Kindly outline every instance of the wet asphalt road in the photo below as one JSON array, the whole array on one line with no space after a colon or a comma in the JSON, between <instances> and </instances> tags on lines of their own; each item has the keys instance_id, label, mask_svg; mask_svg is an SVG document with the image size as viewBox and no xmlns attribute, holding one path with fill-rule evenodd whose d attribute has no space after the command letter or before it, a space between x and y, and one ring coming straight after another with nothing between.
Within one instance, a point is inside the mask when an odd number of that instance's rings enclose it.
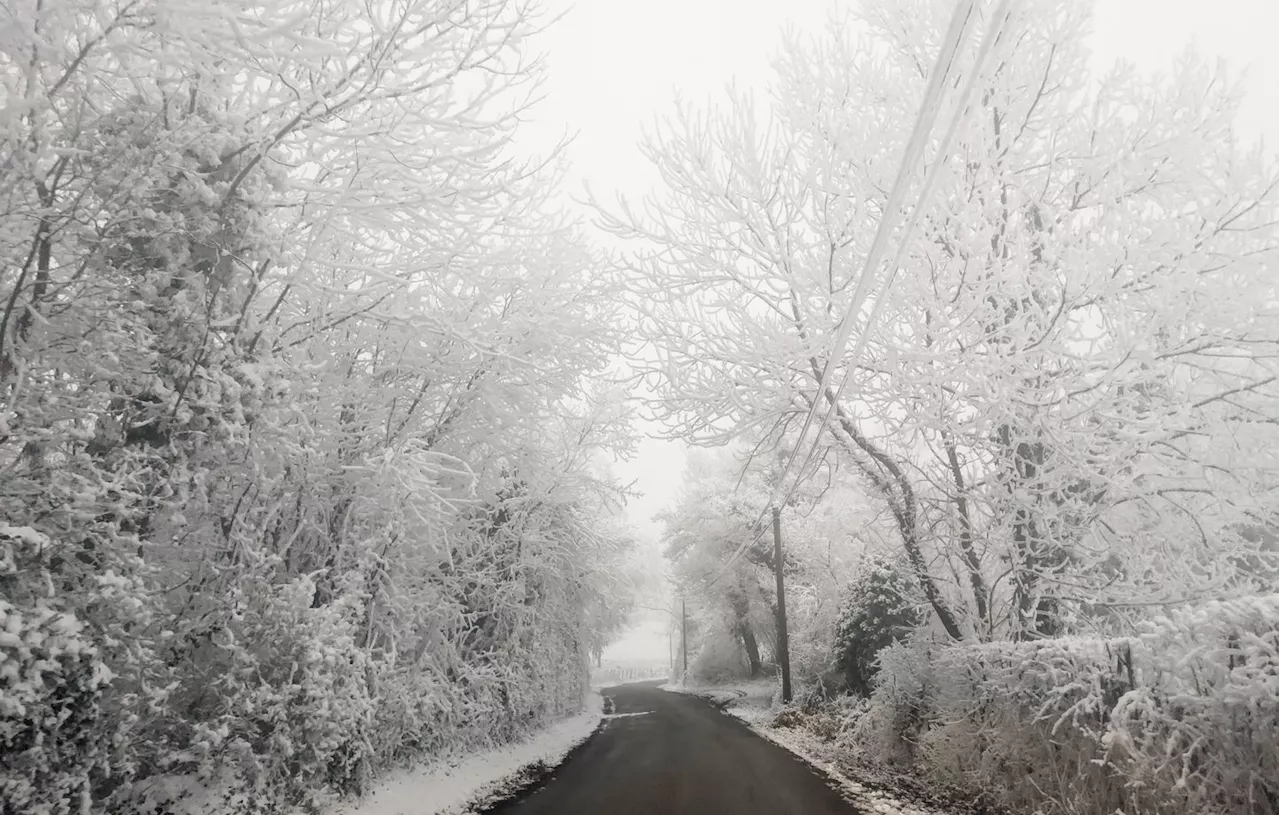
<instances>
[{"instance_id":1,"label":"wet asphalt road","mask_svg":"<svg viewBox=\"0 0 1280 815\"><path fill-rule=\"evenodd\" d=\"M637 684L605 689L606 709L614 708L602 727L561 766L547 782L489 811L503 815L855 815L859 812L841 799L812 769L785 750L762 739L737 720L721 713L703 699L661 691L654 684Z\"/></svg>"}]
</instances>

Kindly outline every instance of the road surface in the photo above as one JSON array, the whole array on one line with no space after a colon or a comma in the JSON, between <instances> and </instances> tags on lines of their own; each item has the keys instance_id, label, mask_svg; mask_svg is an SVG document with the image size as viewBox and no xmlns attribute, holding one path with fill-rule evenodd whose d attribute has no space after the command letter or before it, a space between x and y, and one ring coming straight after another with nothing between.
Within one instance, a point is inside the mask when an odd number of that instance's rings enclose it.
<instances>
[{"instance_id":1,"label":"road surface","mask_svg":"<svg viewBox=\"0 0 1280 815\"><path fill-rule=\"evenodd\" d=\"M634 684L605 689L607 717L601 729L579 749L542 785L489 811L503 815L853 815L857 813L807 765L783 749L755 735L742 722L720 713L703 699L658 690L654 684Z\"/></svg>"}]
</instances>

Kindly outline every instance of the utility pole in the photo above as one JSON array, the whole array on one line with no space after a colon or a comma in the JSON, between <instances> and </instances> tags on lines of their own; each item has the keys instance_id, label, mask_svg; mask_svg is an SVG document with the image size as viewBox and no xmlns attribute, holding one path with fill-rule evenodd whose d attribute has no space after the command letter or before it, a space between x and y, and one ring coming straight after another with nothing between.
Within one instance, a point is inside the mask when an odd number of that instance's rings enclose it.
<instances>
[{"instance_id":1,"label":"utility pole","mask_svg":"<svg viewBox=\"0 0 1280 815\"><path fill-rule=\"evenodd\" d=\"M688 654L687 631L687 614L685 601L682 597L681 607L682 645L683 668L681 680L683 686L688 670Z\"/></svg>"},{"instance_id":2,"label":"utility pole","mask_svg":"<svg viewBox=\"0 0 1280 815\"><path fill-rule=\"evenodd\" d=\"M777 623L779 660L782 672L782 698L785 703L791 702L792 696L791 679L783 571L782 544L780 529L780 510L775 507L772 511L772 516L774 543L774 562L776 581L778 617Z\"/></svg>"}]
</instances>

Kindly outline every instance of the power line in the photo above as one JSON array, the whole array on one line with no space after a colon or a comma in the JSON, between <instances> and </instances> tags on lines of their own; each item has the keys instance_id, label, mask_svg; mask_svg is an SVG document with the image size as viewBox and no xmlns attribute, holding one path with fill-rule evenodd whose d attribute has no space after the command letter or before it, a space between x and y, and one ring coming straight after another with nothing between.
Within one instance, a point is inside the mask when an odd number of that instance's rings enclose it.
<instances>
[{"instance_id":1,"label":"power line","mask_svg":"<svg viewBox=\"0 0 1280 815\"><path fill-rule=\"evenodd\" d=\"M929 169L916 206L910 214L896 253L886 275L885 284L876 298L863 330L850 356L850 361L835 393L830 397L829 404L809 452L797 474L797 479L783 499L785 505L801 482L800 475L808 468L821 444L822 433L829 422L851 377L854 362L859 358L870 336L870 328L879 316L905 257L912 235L945 163L946 152L968 109L968 103L988 55L1006 24L1012 5L1011 0L1001 0L989 28L980 45L972 68L957 102L948 127L938 146L934 161ZM825 389L820 389L815 396L815 407L822 398ZM803 441L803 435L797 443L797 449Z\"/></svg>"},{"instance_id":2,"label":"power line","mask_svg":"<svg viewBox=\"0 0 1280 815\"><path fill-rule=\"evenodd\" d=\"M909 180L924 151L929 133L938 114L947 79L951 72L961 41L971 28L976 0L959 0L952 16L946 36L926 86L926 90L892 187L848 308L837 325L835 342L820 375L816 396L802 425L799 436L783 471L784 476L790 471L821 404L821 396L830 386L830 379L852 331L855 320L872 287L875 274L880 265L892 227L902 206ZM779 479L769 504L775 504L785 479Z\"/></svg>"},{"instance_id":3,"label":"power line","mask_svg":"<svg viewBox=\"0 0 1280 815\"><path fill-rule=\"evenodd\" d=\"M960 43L973 25L975 0L959 0L935 65L893 186L849 307L838 325L836 341L819 378L819 386L794 447L775 485L770 500L752 526L759 530L753 538L743 542L707 586L713 586L723 578L747 549L759 542L767 530L761 522L771 509L789 501L801 482L799 474L780 503L778 497L801 448L851 333L857 314L866 298L885 248L891 223L897 217L910 178L923 153L927 138L940 111L944 87L953 70ZM972 68L956 104L954 112L900 239L898 249L852 354L854 361L861 354L870 334L870 329L885 303L921 213L924 209L944 163L946 151L967 110L968 102L988 54L1008 19L1012 0L1001 0L980 46ZM821 441L822 434L850 377L851 362L820 423L814 442L801 467L801 474L810 465Z\"/></svg>"}]
</instances>

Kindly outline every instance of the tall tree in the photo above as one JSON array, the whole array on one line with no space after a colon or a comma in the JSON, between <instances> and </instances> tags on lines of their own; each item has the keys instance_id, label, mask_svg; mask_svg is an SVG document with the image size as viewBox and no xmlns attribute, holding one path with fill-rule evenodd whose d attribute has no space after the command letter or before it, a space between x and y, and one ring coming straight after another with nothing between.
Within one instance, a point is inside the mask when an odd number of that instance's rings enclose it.
<instances>
[{"instance_id":1,"label":"tall tree","mask_svg":"<svg viewBox=\"0 0 1280 815\"><path fill-rule=\"evenodd\" d=\"M740 90L703 107L683 103L643 146L664 184L644 205L600 214L605 226L631 243L623 265L632 272L638 328L654 361L644 364L674 435L713 444L757 428L793 428L813 406L833 413L826 442L837 446L892 514L903 551L941 626L953 637L1048 635L1102 607L1218 595L1255 576L1236 568L1241 559L1276 557L1240 535L1247 528L1274 535L1276 486L1275 161L1238 140L1231 124L1238 92L1190 55L1167 77L1146 78L1123 66L1088 80L1085 3L1046 1L1020 4L998 43L948 155L926 157L944 163L940 181L859 359L836 359L836 381L849 377L841 398L817 390L838 322L847 309L939 43L949 3L867 3L813 42L789 41L776 62L777 76L763 100ZM854 327L862 332L871 310L863 308ZM871 269L881 286L890 270Z\"/></svg>"},{"instance_id":2,"label":"tall tree","mask_svg":"<svg viewBox=\"0 0 1280 815\"><path fill-rule=\"evenodd\" d=\"M357 790L392 761L482 739L515 735L582 704L587 654L611 634L621 605L612 574L630 541L609 517L621 495L596 460L627 442L617 400L593 384L617 346L614 287L573 223L550 206L557 178L549 166L513 160L508 144L541 73L524 43L538 28L536 5L520 1L371 3L298 0L174 5L142 0L13 3L0 42L0 438L0 610L22 647L0 681L0 695L26 701L0 713L0 808L56 811L62 800L120 812L156 809L172 775L211 781L255 812L315 806L327 794Z\"/></svg>"}]
</instances>

